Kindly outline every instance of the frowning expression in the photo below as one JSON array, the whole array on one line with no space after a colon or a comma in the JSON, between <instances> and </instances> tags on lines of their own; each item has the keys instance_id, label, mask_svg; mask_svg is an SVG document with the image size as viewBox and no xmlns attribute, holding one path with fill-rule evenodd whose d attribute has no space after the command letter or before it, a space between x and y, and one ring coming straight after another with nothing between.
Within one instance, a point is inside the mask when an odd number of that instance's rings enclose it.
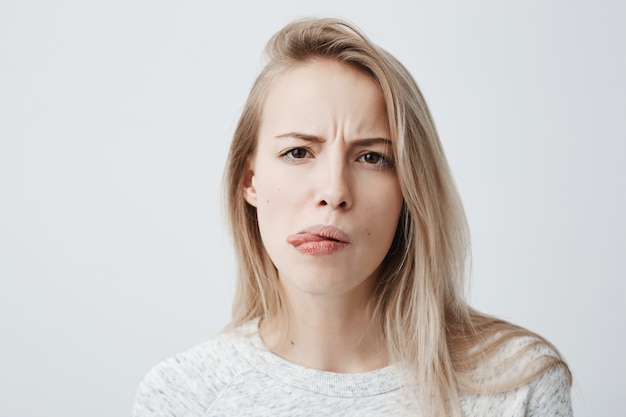
<instances>
[{"instance_id":1,"label":"frowning expression","mask_svg":"<svg viewBox=\"0 0 626 417\"><path fill-rule=\"evenodd\" d=\"M314 294L346 294L371 282L390 247L397 227L403 200L394 166L393 150L382 92L370 76L348 65L328 60L315 60L284 71L273 80L265 100L256 149L250 160L244 195L248 203L255 207L263 243L278 272L282 285L296 291Z\"/></svg>"}]
</instances>

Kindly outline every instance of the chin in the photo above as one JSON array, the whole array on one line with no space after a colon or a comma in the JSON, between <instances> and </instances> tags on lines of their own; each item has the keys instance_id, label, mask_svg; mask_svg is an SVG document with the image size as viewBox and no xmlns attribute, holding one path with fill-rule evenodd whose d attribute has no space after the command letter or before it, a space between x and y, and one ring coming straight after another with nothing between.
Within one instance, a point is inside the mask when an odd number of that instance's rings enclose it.
<instances>
[{"instance_id":1,"label":"chin","mask_svg":"<svg viewBox=\"0 0 626 417\"><path fill-rule=\"evenodd\" d=\"M330 273L329 272L323 273L312 273L309 269L305 272L299 273L294 273L293 278L281 278L283 289L289 292L297 291L298 292L315 296L338 296L347 294L356 289L361 287L366 280L355 280L353 274L343 274L338 272Z\"/></svg>"}]
</instances>

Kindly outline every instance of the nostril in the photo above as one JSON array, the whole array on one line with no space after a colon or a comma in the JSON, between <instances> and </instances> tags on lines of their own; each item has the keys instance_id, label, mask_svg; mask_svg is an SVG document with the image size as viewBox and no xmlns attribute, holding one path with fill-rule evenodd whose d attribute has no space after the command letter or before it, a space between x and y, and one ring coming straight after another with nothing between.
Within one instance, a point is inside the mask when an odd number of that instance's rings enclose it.
<instances>
[{"instance_id":1,"label":"nostril","mask_svg":"<svg viewBox=\"0 0 626 417\"><path fill-rule=\"evenodd\" d=\"M328 204L325 200L322 200L320 203L320 205L325 206Z\"/></svg>"},{"instance_id":2,"label":"nostril","mask_svg":"<svg viewBox=\"0 0 626 417\"><path fill-rule=\"evenodd\" d=\"M344 208L346 207L346 203L347 202L343 201L339 204L339 207Z\"/></svg>"}]
</instances>

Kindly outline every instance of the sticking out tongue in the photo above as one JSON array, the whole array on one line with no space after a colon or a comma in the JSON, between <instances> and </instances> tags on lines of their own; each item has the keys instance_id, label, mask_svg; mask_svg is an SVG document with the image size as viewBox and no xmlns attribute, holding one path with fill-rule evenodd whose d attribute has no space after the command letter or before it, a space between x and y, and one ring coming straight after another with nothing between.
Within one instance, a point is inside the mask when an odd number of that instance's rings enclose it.
<instances>
[{"instance_id":1,"label":"sticking out tongue","mask_svg":"<svg viewBox=\"0 0 626 417\"><path fill-rule=\"evenodd\" d=\"M323 237L318 235L306 233L300 233L298 234L291 235L287 237L287 243L294 246L298 246L305 243L325 241L337 241L330 238Z\"/></svg>"}]
</instances>

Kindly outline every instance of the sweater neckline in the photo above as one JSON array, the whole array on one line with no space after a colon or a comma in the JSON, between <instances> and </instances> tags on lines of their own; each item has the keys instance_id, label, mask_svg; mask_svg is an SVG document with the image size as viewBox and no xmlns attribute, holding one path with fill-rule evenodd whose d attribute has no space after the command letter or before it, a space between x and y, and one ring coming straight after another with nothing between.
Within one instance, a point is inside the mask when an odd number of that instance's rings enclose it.
<instances>
[{"instance_id":1,"label":"sweater neckline","mask_svg":"<svg viewBox=\"0 0 626 417\"><path fill-rule=\"evenodd\" d=\"M273 353L264 345L258 330L259 319L257 318L245 323L235 330L235 337L244 343L236 343L239 352L251 366L272 378L293 387L328 396L345 397L357 397L378 395L401 388L403 377L400 367L394 364L376 370L360 373L338 373L318 370L305 367L288 361Z\"/></svg>"}]
</instances>

